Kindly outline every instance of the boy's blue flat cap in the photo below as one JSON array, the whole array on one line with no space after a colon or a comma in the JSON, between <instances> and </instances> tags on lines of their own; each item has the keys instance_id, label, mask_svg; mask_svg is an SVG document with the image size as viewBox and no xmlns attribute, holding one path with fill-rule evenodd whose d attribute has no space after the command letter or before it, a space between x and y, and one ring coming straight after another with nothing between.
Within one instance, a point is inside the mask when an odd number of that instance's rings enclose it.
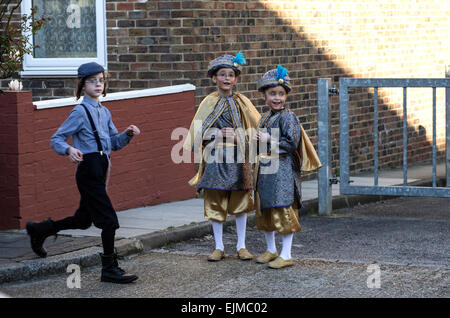
<instances>
[{"instance_id":1,"label":"boy's blue flat cap","mask_svg":"<svg viewBox=\"0 0 450 318\"><path fill-rule=\"evenodd\" d=\"M95 62L89 62L91 63L86 63L79 66L78 71L78 78L83 78L87 77L91 75L97 74L105 71L103 67L97 63Z\"/></svg>"}]
</instances>

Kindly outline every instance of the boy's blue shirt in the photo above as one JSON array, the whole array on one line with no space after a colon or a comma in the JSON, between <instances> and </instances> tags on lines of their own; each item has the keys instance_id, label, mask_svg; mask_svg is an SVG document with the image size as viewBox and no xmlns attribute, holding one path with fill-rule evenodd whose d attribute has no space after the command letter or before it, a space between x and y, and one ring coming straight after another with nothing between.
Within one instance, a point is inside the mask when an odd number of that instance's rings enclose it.
<instances>
[{"instance_id":1,"label":"boy's blue shirt","mask_svg":"<svg viewBox=\"0 0 450 318\"><path fill-rule=\"evenodd\" d=\"M122 148L128 144L133 136L128 136L125 131L119 134L112 121L111 115L108 109L100 103L84 95L82 102L73 109L69 116L59 128L55 134L51 138L51 146L59 155L66 155L66 150L71 146L66 142L71 136L73 141L73 147L78 149L84 154L98 152L98 148L93 131L85 110L80 104L84 104L89 110L96 126L102 145L103 151L109 155L113 149L115 151Z\"/></svg>"}]
</instances>

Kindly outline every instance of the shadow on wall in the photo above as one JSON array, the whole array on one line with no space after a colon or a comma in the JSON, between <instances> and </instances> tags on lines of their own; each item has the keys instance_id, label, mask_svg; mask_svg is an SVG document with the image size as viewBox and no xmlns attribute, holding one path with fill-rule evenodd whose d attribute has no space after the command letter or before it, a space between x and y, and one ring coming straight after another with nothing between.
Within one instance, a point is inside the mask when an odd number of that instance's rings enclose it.
<instances>
[{"instance_id":1,"label":"shadow on wall","mask_svg":"<svg viewBox=\"0 0 450 318\"><path fill-rule=\"evenodd\" d=\"M412 27L415 33L432 31L436 24L429 23L422 31L415 27L428 20L426 13L417 15L416 8L427 4L423 1L418 4L406 4L406 0L399 4L394 2L385 4L383 8L374 1L366 1L363 5L348 2L323 1L319 3L308 1L295 1L269 2L261 1L259 7L265 10L270 9L277 14L274 25L279 26L273 30L274 38L282 42L282 48L272 50L285 55L274 57L273 62L281 63L288 68L295 87L289 99L291 107L299 117L304 127L312 137L313 142L317 143L317 103L316 84L318 78L332 78L332 85L338 86L339 77L440 77L443 72L443 65L434 48L421 37L416 41L404 41L400 34L409 33ZM356 172L373 168L374 155L373 90L360 88L349 94L350 134L350 171ZM396 90L379 88L379 123L377 130L379 137L379 160L380 168L387 168L402 165L403 139L403 121L401 88ZM432 139L431 107L432 103L431 89L408 89L408 145L407 150L408 164L431 161ZM331 97L332 121L332 167L339 167L339 106L337 97ZM438 124L437 157L443 159L445 146L445 97L442 90L438 97ZM422 65L423 56L429 56L433 65ZM396 24L395 20L409 21L402 25ZM392 14L396 9L400 14L393 18ZM386 16L392 24L386 25ZM302 49L298 48L297 44L302 44ZM250 59L250 64L255 60Z\"/></svg>"},{"instance_id":2,"label":"shadow on wall","mask_svg":"<svg viewBox=\"0 0 450 318\"><path fill-rule=\"evenodd\" d=\"M256 89L256 83L263 73L279 64L285 66L294 82L294 88L288 99L289 106L297 115L313 141L317 146L317 78L332 78L332 85L338 86L339 77L442 77L445 64L439 51L448 52L449 48L443 45L441 35L449 37L446 31L445 14L439 4L431 6L425 1L389 1L381 5L375 0L361 2L347 1L260 1L244 2L240 1L214 2L215 12L199 14L200 26L212 25L208 18L215 16L219 18L212 23L214 27L224 26L223 33L207 38L196 32L192 35L197 43L203 43L207 39L212 41L207 47L211 52L203 51L205 59L202 69L206 69L208 60L223 52L233 54L240 50L244 51L248 62L241 76L237 89L251 98L261 113L268 110ZM349 95L350 127L350 148L351 172L372 169L374 156L373 89L362 88ZM379 169L402 165L403 137L402 89L380 89L378 94L379 122L377 129L379 137ZM431 161L432 142L431 109L432 102L431 89L408 89L408 145L407 150L408 164ZM334 96L331 100L332 115L332 167L339 167L339 111L338 98ZM438 124L437 157L443 159L445 146L444 98L442 91L438 96ZM214 90L204 78L192 81L199 87L196 99L197 104L208 93ZM233 28L240 28L240 35L232 34ZM193 45L194 52L201 51L201 46ZM430 13L438 18L430 20ZM313 173L304 177L311 178ZM438 38L433 34L441 34Z\"/></svg>"}]
</instances>

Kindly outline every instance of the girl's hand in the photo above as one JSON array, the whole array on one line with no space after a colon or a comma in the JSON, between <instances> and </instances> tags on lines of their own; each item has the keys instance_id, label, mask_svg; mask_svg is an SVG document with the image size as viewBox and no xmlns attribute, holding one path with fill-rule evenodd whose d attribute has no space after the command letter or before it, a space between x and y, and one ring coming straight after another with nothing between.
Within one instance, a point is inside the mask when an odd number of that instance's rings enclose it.
<instances>
[{"instance_id":1,"label":"girl's hand","mask_svg":"<svg viewBox=\"0 0 450 318\"><path fill-rule=\"evenodd\" d=\"M76 163L83 161L83 154L80 150L73 147L70 147L67 151L67 153L71 162Z\"/></svg>"},{"instance_id":2,"label":"girl's hand","mask_svg":"<svg viewBox=\"0 0 450 318\"><path fill-rule=\"evenodd\" d=\"M256 137L258 141L259 140L264 143L267 143L270 139L270 135L271 134L267 133L260 131L259 131L256 133Z\"/></svg>"},{"instance_id":3,"label":"girl's hand","mask_svg":"<svg viewBox=\"0 0 450 318\"><path fill-rule=\"evenodd\" d=\"M221 131L222 135L226 141L227 140L232 139L234 142L236 139L236 133L235 133L233 128L229 127L224 127L226 128L222 128Z\"/></svg>"},{"instance_id":4,"label":"girl's hand","mask_svg":"<svg viewBox=\"0 0 450 318\"><path fill-rule=\"evenodd\" d=\"M140 132L139 128L134 125L130 125L126 130L126 134L129 136L139 135L140 133Z\"/></svg>"}]
</instances>

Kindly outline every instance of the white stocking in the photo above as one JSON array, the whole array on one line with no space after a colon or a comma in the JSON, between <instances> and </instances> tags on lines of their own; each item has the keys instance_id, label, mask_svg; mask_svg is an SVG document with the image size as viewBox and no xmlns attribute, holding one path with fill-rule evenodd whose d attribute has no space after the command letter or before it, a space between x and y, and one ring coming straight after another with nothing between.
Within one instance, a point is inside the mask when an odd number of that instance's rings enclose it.
<instances>
[{"instance_id":1,"label":"white stocking","mask_svg":"<svg viewBox=\"0 0 450 318\"><path fill-rule=\"evenodd\" d=\"M267 246L267 251L268 251L273 254L274 253L276 252L275 237L275 231L270 232L266 232L266 230L264 233Z\"/></svg>"},{"instance_id":2,"label":"white stocking","mask_svg":"<svg viewBox=\"0 0 450 318\"><path fill-rule=\"evenodd\" d=\"M223 223L215 221L211 221L212 223L213 230L215 242L216 244L216 249L221 249L219 250L224 251L223 238Z\"/></svg>"},{"instance_id":3,"label":"white stocking","mask_svg":"<svg viewBox=\"0 0 450 318\"><path fill-rule=\"evenodd\" d=\"M237 247L237 252L238 251L243 248L245 248L246 228L247 216L247 212L246 214L245 212L238 215L236 215L236 227L238 239L236 249Z\"/></svg>"},{"instance_id":4,"label":"white stocking","mask_svg":"<svg viewBox=\"0 0 450 318\"><path fill-rule=\"evenodd\" d=\"M282 235L282 250L280 256L281 257L285 260L287 260L291 259L291 248L292 244L293 236L294 233L290 233L292 234Z\"/></svg>"}]
</instances>

